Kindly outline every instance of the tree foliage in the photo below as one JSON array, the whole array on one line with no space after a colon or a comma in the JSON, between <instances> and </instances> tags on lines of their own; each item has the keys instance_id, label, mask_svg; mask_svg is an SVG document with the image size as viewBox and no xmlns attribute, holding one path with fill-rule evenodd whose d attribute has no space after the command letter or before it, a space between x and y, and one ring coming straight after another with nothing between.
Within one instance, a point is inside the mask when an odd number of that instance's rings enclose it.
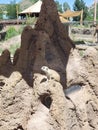
<instances>
[{"instance_id":1,"label":"tree foliage","mask_svg":"<svg viewBox=\"0 0 98 130\"><path fill-rule=\"evenodd\" d=\"M19 9L19 5L15 3L17 2L14 0L15 1L11 1L11 3L7 5L7 11L8 13L7 14L10 19L14 19L17 18L17 9Z\"/></svg>"},{"instance_id":2,"label":"tree foliage","mask_svg":"<svg viewBox=\"0 0 98 130\"><path fill-rule=\"evenodd\" d=\"M73 10L76 11L81 11L83 8L83 20L87 17L88 13L88 9L84 1L82 0L75 0L73 7ZM78 17L74 17L73 20L76 21L80 21L80 16L76 16Z\"/></svg>"},{"instance_id":3,"label":"tree foliage","mask_svg":"<svg viewBox=\"0 0 98 130\"><path fill-rule=\"evenodd\" d=\"M91 21L95 20L94 19L94 5L93 5L89 8L88 12L88 16L87 16L86 20ZM98 2L97 4L97 9L96 14L97 16L96 17L98 22Z\"/></svg>"},{"instance_id":4,"label":"tree foliage","mask_svg":"<svg viewBox=\"0 0 98 130\"><path fill-rule=\"evenodd\" d=\"M70 9L70 7L68 3L66 2L64 2L63 5L63 11L71 10Z\"/></svg>"},{"instance_id":5,"label":"tree foliage","mask_svg":"<svg viewBox=\"0 0 98 130\"><path fill-rule=\"evenodd\" d=\"M94 17L94 7L93 9L89 9L88 12L88 14L86 18L87 21L93 21Z\"/></svg>"},{"instance_id":6,"label":"tree foliage","mask_svg":"<svg viewBox=\"0 0 98 130\"><path fill-rule=\"evenodd\" d=\"M62 6L63 5L58 2L59 1L54 1L56 2L58 12L62 12L61 13L63 12Z\"/></svg>"},{"instance_id":7,"label":"tree foliage","mask_svg":"<svg viewBox=\"0 0 98 130\"><path fill-rule=\"evenodd\" d=\"M0 19L3 19L3 13L0 13Z\"/></svg>"},{"instance_id":8,"label":"tree foliage","mask_svg":"<svg viewBox=\"0 0 98 130\"><path fill-rule=\"evenodd\" d=\"M7 13L6 10L7 10L5 5L1 5L0 8L0 19L3 19L3 15Z\"/></svg>"}]
</instances>

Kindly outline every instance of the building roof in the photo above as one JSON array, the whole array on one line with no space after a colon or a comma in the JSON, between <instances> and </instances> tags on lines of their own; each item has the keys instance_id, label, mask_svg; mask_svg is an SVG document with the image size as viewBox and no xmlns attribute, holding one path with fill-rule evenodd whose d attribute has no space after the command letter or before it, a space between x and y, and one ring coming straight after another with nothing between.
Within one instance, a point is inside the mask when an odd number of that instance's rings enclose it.
<instances>
[{"instance_id":1,"label":"building roof","mask_svg":"<svg viewBox=\"0 0 98 130\"><path fill-rule=\"evenodd\" d=\"M70 22L68 20L61 16L59 16L61 22L63 23Z\"/></svg>"},{"instance_id":2,"label":"building roof","mask_svg":"<svg viewBox=\"0 0 98 130\"><path fill-rule=\"evenodd\" d=\"M26 14L36 13L40 13L41 9L42 1L40 0L38 1L34 4L28 8L23 11L19 13L19 15ZM59 13L59 17L61 22L64 23L69 21L62 15L64 14Z\"/></svg>"},{"instance_id":3,"label":"building roof","mask_svg":"<svg viewBox=\"0 0 98 130\"><path fill-rule=\"evenodd\" d=\"M81 14L83 10L79 11L72 11L68 10L63 13L59 13L59 15L65 18L78 16L81 15Z\"/></svg>"},{"instance_id":4,"label":"building roof","mask_svg":"<svg viewBox=\"0 0 98 130\"><path fill-rule=\"evenodd\" d=\"M18 14L24 14L35 13L39 13L41 9L42 1L40 0L28 8Z\"/></svg>"}]
</instances>

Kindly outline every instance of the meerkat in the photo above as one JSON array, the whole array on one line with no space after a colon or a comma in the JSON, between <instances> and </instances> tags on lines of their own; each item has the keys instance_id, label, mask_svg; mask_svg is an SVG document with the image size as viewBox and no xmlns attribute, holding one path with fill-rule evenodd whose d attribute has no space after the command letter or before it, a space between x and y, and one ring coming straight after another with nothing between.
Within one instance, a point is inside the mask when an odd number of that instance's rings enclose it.
<instances>
[{"instance_id":1,"label":"meerkat","mask_svg":"<svg viewBox=\"0 0 98 130\"><path fill-rule=\"evenodd\" d=\"M42 66L41 69L45 74L47 76L47 80L51 80L52 79L56 81L60 82L60 76L55 70L51 69L50 69L46 66Z\"/></svg>"}]
</instances>

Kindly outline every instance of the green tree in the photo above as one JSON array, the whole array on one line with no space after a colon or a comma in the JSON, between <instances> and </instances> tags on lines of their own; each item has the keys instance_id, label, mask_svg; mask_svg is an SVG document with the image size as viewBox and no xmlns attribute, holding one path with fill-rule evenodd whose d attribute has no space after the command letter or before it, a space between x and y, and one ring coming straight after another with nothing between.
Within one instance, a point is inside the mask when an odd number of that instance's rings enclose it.
<instances>
[{"instance_id":1,"label":"green tree","mask_svg":"<svg viewBox=\"0 0 98 130\"><path fill-rule=\"evenodd\" d=\"M7 13L6 9L7 11L6 6L7 5L1 5L0 8L0 19L3 19L3 15L4 15L6 11Z\"/></svg>"},{"instance_id":2,"label":"green tree","mask_svg":"<svg viewBox=\"0 0 98 130\"><path fill-rule=\"evenodd\" d=\"M88 12L88 14L86 18L87 21L93 21L94 17L94 7L93 9L89 9Z\"/></svg>"},{"instance_id":3,"label":"green tree","mask_svg":"<svg viewBox=\"0 0 98 130\"><path fill-rule=\"evenodd\" d=\"M96 18L97 18L97 21L98 21L98 3L97 4ZM97 23L98 23L98 22Z\"/></svg>"},{"instance_id":4,"label":"green tree","mask_svg":"<svg viewBox=\"0 0 98 130\"><path fill-rule=\"evenodd\" d=\"M0 11L0 19L3 19L3 13L4 12Z\"/></svg>"},{"instance_id":5,"label":"green tree","mask_svg":"<svg viewBox=\"0 0 98 130\"><path fill-rule=\"evenodd\" d=\"M62 12L61 13L63 12L62 7L62 3L61 5L58 1L54 1L56 2L58 12Z\"/></svg>"},{"instance_id":6,"label":"green tree","mask_svg":"<svg viewBox=\"0 0 98 130\"><path fill-rule=\"evenodd\" d=\"M9 18L9 19L13 19L17 18L17 6L19 9L19 5L15 3L17 2L14 0L12 1L11 2L11 3L7 5L7 10L8 14L7 14Z\"/></svg>"},{"instance_id":7,"label":"green tree","mask_svg":"<svg viewBox=\"0 0 98 130\"><path fill-rule=\"evenodd\" d=\"M68 3L66 2L64 2L63 5L63 11L70 10L70 7Z\"/></svg>"},{"instance_id":8,"label":"green tree","mask_svg":"<svg viewBox=\"0 0 98 130\"><path fill-rule=\"evenodd\" d=\"M95 20L94 19L94 5L92 5L88 10L88 15L86 19L86 20L91 21ZM97 17L96 16L98 22L98 2L97 4L97 9L96 13Z\"/></svg>"},{"instance_id":9,"label":"green tree","mask_svg":"<svg viewBox=\"0 0 98 130\"><path fill-rule=\"evenodd\" d=\"M86 18L88 14L88 9L84 1L82 0L75 0L73 7L73 10L76 11L81 11L83 8L83 20L86 19ZM80 16L76 16L78 17L74 17L73 20L76 21L80 21Z\"/></svg>"}]
</instances>

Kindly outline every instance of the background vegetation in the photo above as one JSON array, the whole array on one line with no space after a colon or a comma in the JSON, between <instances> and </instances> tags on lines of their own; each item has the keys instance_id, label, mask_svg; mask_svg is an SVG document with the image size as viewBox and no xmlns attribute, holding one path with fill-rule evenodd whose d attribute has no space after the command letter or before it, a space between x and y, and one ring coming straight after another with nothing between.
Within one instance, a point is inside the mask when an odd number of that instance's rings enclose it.
<instances>
[{"instance_id":1,"label":"background vegetation","mask_svg":"<svg viewBox=\"0 0 98 130\"><path fill-rule=\"evenodd\" d=\"M17 4L15 0L13 0L9 3L11 4L7 4L3 5L5 4L0 5L0 20L5 19L15 19L17 18L17 14L21 11L27 8L33 4L34 3L38 1L39 0L23 0L19 3ZM86 21L93 21L94 11L94 5L90 6L92 7L87 7L84 1L82 0L75 0L73 7L74 12L75 11L79 11L83 9L83 20ZM17 29L13 27L9 27L6 32L6 36L5 40L7 40L17 35L21 34L22 30L24 25L21 25L20 29L17 30ZM62 4L59 3L58 0L55 0L57 7L58 11L60 12L64 12L68 10L72 10L71 9L70 5L66 2L65 2ZM36 18L34 17L32 18L27 16L27 20L26 24L29 25L34 24L36 22ZM15 43L17 44L14 44L10 46L10 50L12 54L15 52L16 48L18 48L20 44L19 43ZM75 17L74 16L73 21L80 21L80 17L78 16L79 17ZM97 13L98 11L98 2L97 4ZM2 49L1 47L0 50L0 54L2 50ZM75 25L78 27L81 25ZM4 17L5 16L7 17Z\"/></svg>"},{"instance_id":2,"label":"background vegetation","mask_svg":"<svg viewBox=\"0 0 98 130\"><path fill-rule=\"evenodd\" d=\"M75 0L73 7L74 12L75 11L79 11L83 10L83 20L85 20L88 14L88 8L83 0ZM80 21L80 16L76 17L73 17L73 21Z\"/></svg>"},{"instance_id":3,"label":"background vegetation","mask_svg":"<svg viewBox=\"0 0 98 130\"><path fill-rule=\"evenodd\" d=\"M15 0L13 0L9 3L11 4L3 5L5 4L0 5L0 18L1 20L5 18L13 19L17 18L17 14L21 11L27 8L39 0L23 0L19 3L17 5ZM87 7L84 1L85 0L75 0L73 7L74 12L75 11L79 11L83 9L83 20L87 20L91 21L93 20L94 12L94 5L91 5L91 7ZM70 5L66 1L62 4L59 3L58 0L55 0L57 7L58 11L61 12L65 12L67 10L71 9ZM74 17L73 20L74 21L79 21L80 19L79 15L78 17ZM97 4L97 13L98 11L98 2ZM7 15L6 16L6 17L3 16Z\"/></svg>"},{"instance_id":4,"label":"background vegetation","mask_svg":"<svg viewBox=\"0 0 98 130\"><path fill-rule=\"evenodd\" d=\"M13 27L10 27L6 32L6 39L5 37L6 40L10 38L19 34L17 30Z\"/></svg>"}]
</instances>

